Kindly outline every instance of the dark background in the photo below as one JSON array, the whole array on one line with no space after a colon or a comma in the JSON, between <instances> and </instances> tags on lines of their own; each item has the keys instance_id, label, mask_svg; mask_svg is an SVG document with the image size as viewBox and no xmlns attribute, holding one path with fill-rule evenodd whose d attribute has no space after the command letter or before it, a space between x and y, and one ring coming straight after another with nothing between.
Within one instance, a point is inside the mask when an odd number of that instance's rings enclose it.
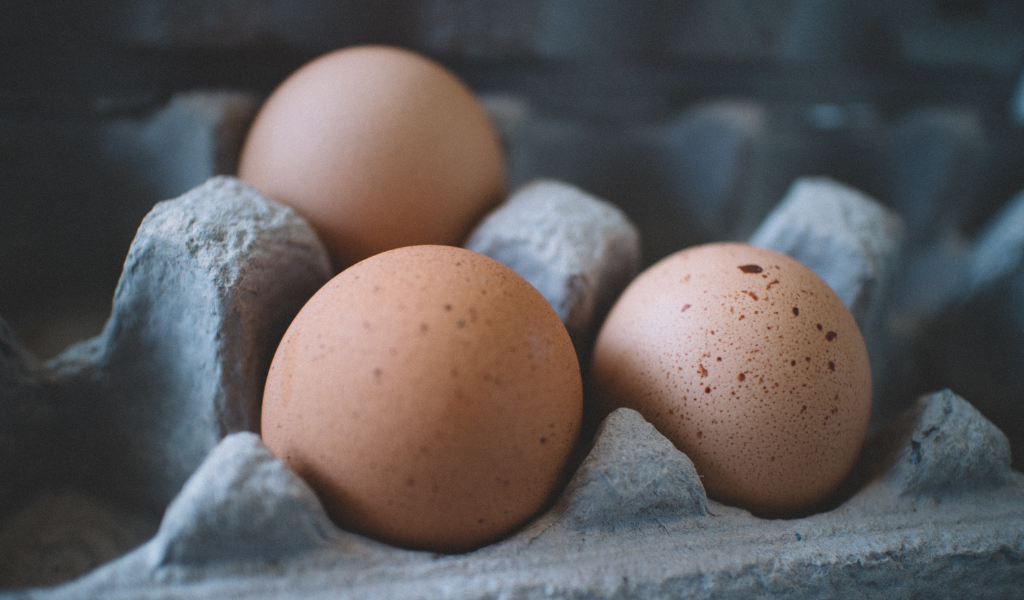
<instances>
[{"instance_id":1,"label":"dark background","mask_svg":"<svg viewBox=\"0 0 1024 600\"><path fill-rule=\"evenodd\" d=\"M155 202L181 194L215 173L231 173L245 123L261 99L298 66L323 52L357 43L390 43L416 49L448 65L486 99L505 135L512 188L538 176L557 177L619 204L643 230L645 264L696 242L746 238L799 175L827 175L864 191L901 214L907 225L908 270L901 308L919 333L933 316L926 301L950 287L945 255L954 256L1024 184L1024 3L1014 0L702 0L629 2L608 0L424 0L416 2L361 0L118 0L107 2L5 0L0 6L0 312L31 350L45 358L101 330L127 249L139 223ZM904 395L955 384L944 365L961 359L940 349L924 359L908 357ZM223 91L236 112L200 120L185 99ZM1019 427L1024 384L1014 383L999 393L1016 403L999 420L1004 429ZM988 320L1004 347L1020 346L1024 327L1001 327ZM978 405L985 401L966 392L996 378L976 370L961 392ZM970 340L983 354L995 332ZM217 149L207 161L193 151L213 144ZM1021 363L1001 351L1001 370ZM948 318L930 329L946 336Z\"/></svg>"}]
</instances>

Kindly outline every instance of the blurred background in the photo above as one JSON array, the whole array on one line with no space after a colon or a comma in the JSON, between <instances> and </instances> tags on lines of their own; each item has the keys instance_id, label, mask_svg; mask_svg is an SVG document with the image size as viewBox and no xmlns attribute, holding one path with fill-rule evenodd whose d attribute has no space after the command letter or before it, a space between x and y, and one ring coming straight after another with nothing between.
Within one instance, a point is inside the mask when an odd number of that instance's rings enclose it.
<instances>
[{"instance_id":1,"label":"blurred background","mask_svg":"<svg viewBox=\"0 0 1024 600\"><path fill-rule=\"evenodd\" d=\"M247 126L263 98L299 65L328 50L359 43L389 43L417 49L449 66L479 94L503 132L513 189L536 177L556 177L620 205L642 230L645 265L693 243L747 237L800 175L825 175L861 190L901 214L907 227L905 263L889 325L903 341L895 391L901 398L951 385L1009 431L1024 421L1024 368L1024 319L1016 301L1024 292L999 292L980 309L953 302L973 240L1024 185L1024 4L1016 0L655 0L632 2L601 0L112 0L104 2L6 0L0 8L0 313L30 350L44 359L100 331L109 313L111 297L134 232L155 201L175 197L218 173L232 173Z\"/></svg>"},{"instance_id":2,"label":"blurred background","mask_svg":"<svg viewBox=\"0 0 1024 600\"><path fill-rule=\"evenodd\" d=\"M645 265L684 247L713 240L746 240L799 176L825 176L863 191L903 217L906 233L884 318L871 334L887 359L874 358L876 416L888 417L922 393L949 387L975 405L1010 437L1016 469L1024 465L1024 194L1024 60L1024 3L1017 0L408 0L4 0L0 5L0 314L30 351L43 360L102 330L129 245L142 219L156 202L178 196L216 174L233 174L246 129L265 96L297 67L326 51L358 43L388 43L415 49L449 66L477 92L504 135L512 190L537 177L555 177L618 204L641 229ZM30 507L31 519L7 525L0 547L18 550L52 514L99 529L136 532L44 582L51 583L79 574L147 539L156 521L137 523L88 498L61 496ZM0 422L0 441L18 424ZM7 491L17 501L33 490ZM11 465L36 464L6 456Z\"/></svg>"}]
</instances>

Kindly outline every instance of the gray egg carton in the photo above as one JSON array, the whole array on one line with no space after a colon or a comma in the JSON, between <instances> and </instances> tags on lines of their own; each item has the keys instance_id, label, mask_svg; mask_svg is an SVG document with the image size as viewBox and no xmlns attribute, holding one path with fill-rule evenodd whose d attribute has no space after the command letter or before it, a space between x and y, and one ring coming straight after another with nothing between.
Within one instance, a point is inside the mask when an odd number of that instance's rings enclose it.
<instances>
[{"instance_id":1,"label":"gray egg carton","mask_svg":"<svg viewBox=\"0 0 1024 600\"><path fill-rule=\"evenodd\" d=\"M623 408L606 418L581 449L573 477L547 509L505 540L465 554L443 555L395 548L336 528L309 487L269 452L257 435L262 380L279 337L303 302L331 276L323 246L300 217L231 177L216 177L182 196L157 205L143 221L127 259L104 332L43 364L23 350L5 326L0 332L0 486L2 598L508 598L1019 597L1024 586L1024 475L1011 470L1007 438L964 399L945 389L922 397L875 429L857 466L842 488L812 516L785 520L764 519L708 499L692 463L637 413ZM527 278L552 302L580 350L589 347L600 318L640 266L637 231L617 208L567 184L545 179L522 187L478 226L465 245L503 261ZM871 347L891 348L886 329L877 323L900 255L901 219L863 194L828 179L800 179L754 235L751 242L789 253L816 269L853 310ZM1002 252L978 246L1001 261L1021 241L1006 224ZM41 470L42 455L65 455L61 471ZM26 488L50 490L26 500L15 495ZM1014 268L993 269L991 277L1013 277Z\"/></svg>"}]
</instances>

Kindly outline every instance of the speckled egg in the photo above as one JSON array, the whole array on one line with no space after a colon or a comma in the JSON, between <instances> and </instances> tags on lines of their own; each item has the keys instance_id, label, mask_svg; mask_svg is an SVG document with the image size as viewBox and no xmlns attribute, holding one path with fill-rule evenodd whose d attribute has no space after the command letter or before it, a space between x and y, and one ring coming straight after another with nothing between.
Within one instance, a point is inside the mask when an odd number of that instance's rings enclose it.
<instances>
[{"instance_id":1,"label":"speckled egg","mask_svg":"<svg viewBox=\"0 0 1024 600\"><path fill-rule=\"evenodd\" d=\"M661 260L635 279L616 303L599 333L592 361L592 382L596 404L606 410L624 405L637 410L692 460L710 497L766 516L785 516L804 512L831 493L850 471L864 442L871 410L871 379L867 351L854 318L831 288L811 270L787 256L743 244L723 243L692 247Z\"/></svg>"},{"instance_id":2,"label":"speckled egg","mask_svg":"<svg viewBox=\"0 0 1024 600\"><path fill-rule=\"evenodd\" d=\"M455 247L415 245L378 254L343 271L312 297L290 326L278 348L267 379L262 410L262 436L269 448L311 484L338 525L400 546L446 552L468 550L501 537L535 514L551 496L578 436L582 415L583 392L580 370L570 336L552 307L536 289L508 267L486 256Z\"/></svg>"}]
</instances>

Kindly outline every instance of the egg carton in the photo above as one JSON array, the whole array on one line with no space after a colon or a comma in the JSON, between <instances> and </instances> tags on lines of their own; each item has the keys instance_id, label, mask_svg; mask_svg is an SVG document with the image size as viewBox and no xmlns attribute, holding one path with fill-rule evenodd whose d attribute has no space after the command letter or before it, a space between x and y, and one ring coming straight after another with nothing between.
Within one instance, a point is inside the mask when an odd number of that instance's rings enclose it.
<instances>
[{"instance_id":1,"label":"egg carton","mask_svg":"<svg viewBox=\"0 0 1024 600\"><path fill-rule=\"evenodd\" d=\"M816 514L789 520L764 519L707 498L691 461L632 410L615 410L585 442L573 477L546 510L506 539L465 554L448 555L400 549L339 529L330 521L312 490L261 444L257 431L261 386L276 344L294 313L331 274L323 247L302 219L234 178L218 176L180 197L157 205L142 223L126 261L110 319L101 334L42 364L22 349L6 327L0 329L0 442L1 504L18 507L0 525L2 598L210 598L214 597L575 598L914 596L1007 598L1019 595L1024 577L1024 475L1011 470L1007 438L964 399L947 390L927 394L875 431L851 477ZM601 316L639 267L639 235L619 209L570 185L549 179L523 186L478 226L465 245L501 260L530 280L555 307L584 357ZM826 178L800 179L751 240L788 253L813 266L853 310L869 340L884 337L884 328L872 327L898 261L903 231L900 218L861 193ZM1020 231L1005 224L1006 233L990 277L1007 276L1006 254ZM43 453L65 456L64 470L39 472ZM56 489L16 504L17 489Z\"/></svg>"},{"instance_id":2,"label":"egg carton","mask_svg":"<svg viewBox=\"0 0 1024 600\"><path fill-rule=\"evenodd\" d=\"M480 95L500 130L507 150L510 183L514 189L539 176L569 181L618 205L640 229L645 263L701 241L748 240L795 181L809 174L824 174L863 190L900 215L906 230L875 296L886 295L870 322L862 322L873 358L876 423L894 416L919 394L949 387L964 395L1008 434L1018 469L1024 461L1024 368L1024 320L1020 319L1021 244L1012 234L1021 228L1020 200L1007 201L1024 183L1017 166L1024 157L1021 131L986 126L985 113L965 106L920 106L890 115L871 104L775 104L755 98L712 99L673 107L668 112L619 114L617 105L605 106L598 118L578 108L556 110L524 91L512 88ZM219 173L230 173L260 98L250 92L200 89L176 94L154 110L57 125L47 120L0 120L0 144L20 162L0 161L1 194L0 245L5 277L16 285L0 286L4 314L30 348L49 358L74 341L97 334L108 316L119 269L139 222L157 200L177 196ZM51 165L53 148L68 148L57 167L22 168L26 165ZM64 190L81 190L70 201Z\"/></svg>"}]
</instances>

